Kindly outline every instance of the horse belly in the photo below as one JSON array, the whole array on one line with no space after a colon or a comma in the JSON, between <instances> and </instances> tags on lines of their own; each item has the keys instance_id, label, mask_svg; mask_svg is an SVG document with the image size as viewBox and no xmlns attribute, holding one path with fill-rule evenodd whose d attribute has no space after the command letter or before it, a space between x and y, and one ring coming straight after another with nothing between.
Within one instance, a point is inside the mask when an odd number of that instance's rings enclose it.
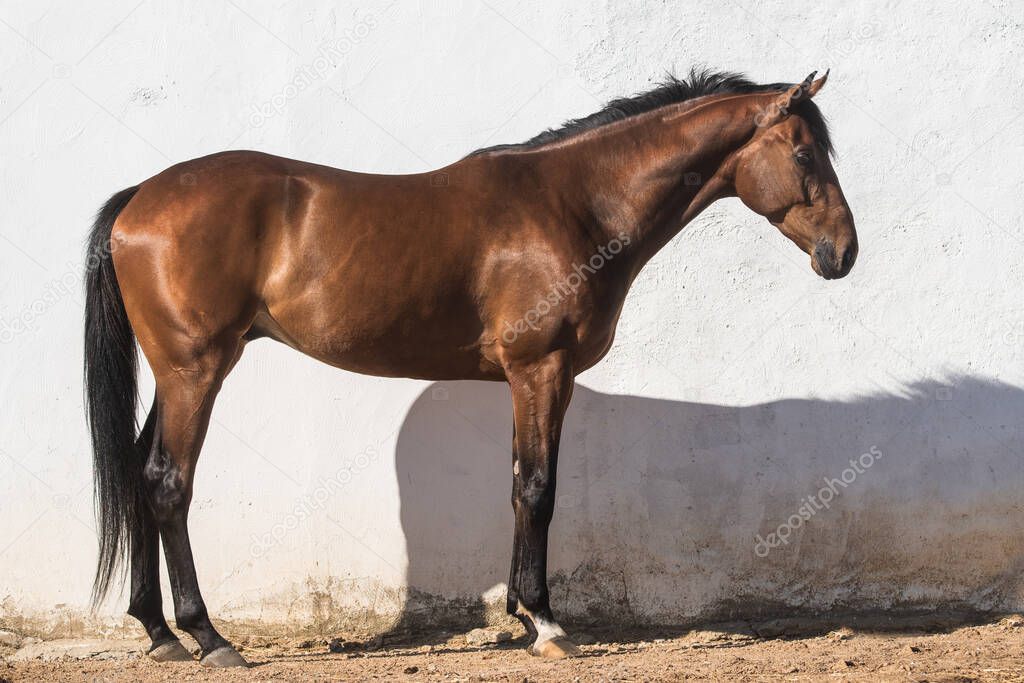
<instances>
[{"instance_id":1,"label":"horse belly","mask_svg":"<svg viewBox=\"0 0 1024 683\"><path fill-rule=\"evenodd\" d=\"M477 312L465 297L453 297L443 301L435 295L417 293L415 288L392 288L374 293L359 285L335 288L328 285L282 303L270 305L254 324L259 333L279 340L314 358L343 369L370 375L434 380L471 379L503 379L503 372L483 357L480 342L482 328Z\"/></svg>"},{"instance_id":2,"label":"horse belly","mask_svg":"<svg viewBox=\"0 0 1024 683\"><path fill-rule=\"evenodd\" d=\"M431 379L487 379L504 377L481 356L481 313L473 295L479 247L472 224L458 218L465 211L424 191L421 181L414 177L372 178L349 173L333 179L311 174L294 181L286 219L267 235L263 253L263 280L259 289L267 311L257 323L266 328L266 333L325 363L364 374Z\"/></svg>"}]
</instances>

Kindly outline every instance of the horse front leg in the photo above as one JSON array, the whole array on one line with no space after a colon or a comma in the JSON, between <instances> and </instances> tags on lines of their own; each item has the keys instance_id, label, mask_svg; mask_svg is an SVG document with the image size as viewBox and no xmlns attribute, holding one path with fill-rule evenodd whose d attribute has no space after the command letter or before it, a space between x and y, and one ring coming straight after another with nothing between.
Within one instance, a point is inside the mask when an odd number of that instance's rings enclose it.
<instances>
[{"instance_id":1,"label":"horse front leg","mask_svg":"<svg viewBox=\"0 0 1024 683\"><path fill-rule=\"evenodd\" d=\"M512 391L514 419L512 503L515 515L515 536L507 602L508 611L520 619L531 637L530 653L547 658L557 658L581 654L579 650L568 638L553 616L550 606L547 579L548 530L554 509L558 447L563 418L572 393L573 377L569 353L559 350L536 362L511 367L506 374Z\"/></svg>"}]
</instances>

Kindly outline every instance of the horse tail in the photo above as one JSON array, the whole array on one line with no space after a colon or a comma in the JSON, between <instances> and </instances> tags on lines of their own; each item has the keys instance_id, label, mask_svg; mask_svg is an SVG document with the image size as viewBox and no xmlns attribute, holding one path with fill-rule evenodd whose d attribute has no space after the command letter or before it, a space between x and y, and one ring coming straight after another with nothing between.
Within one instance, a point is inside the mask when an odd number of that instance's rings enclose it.
<instances>
[{"instance_id":1,"label":"horse tail","mask_svg":"<svg viewBox=\"0 0 1024 683\"><path fill-rule=\"evenodd\" d=\"M94 496L98 526L99 556L92 591L92 604L97 605L108 592L115 573L130 550L132 531L138 527L143 510L141 461L135 453L137 384L137 358L135 336L127 315L113 265L111 237L115 220L139 189L135 186L121 191L110 198L96 216L88 241L85 284L84 367L87 415L93 452Z\"/></svg>"}]
</instances>

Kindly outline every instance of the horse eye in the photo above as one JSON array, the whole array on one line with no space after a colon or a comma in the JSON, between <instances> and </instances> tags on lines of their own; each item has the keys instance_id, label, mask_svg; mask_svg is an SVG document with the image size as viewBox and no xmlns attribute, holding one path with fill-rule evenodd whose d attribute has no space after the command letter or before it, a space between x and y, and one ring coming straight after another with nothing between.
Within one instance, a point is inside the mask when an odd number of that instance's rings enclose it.
<instances>
[{"instance_id":1,"label":"horse eye","mask_svg":"<svg viewBox=\"0 0 1024 683\"><path fill-rule=\"evenodd\" d=\"M795 160L798 165L805 167L811 166L812 160L813 158L810 152L806 151L799 151L795 156Z\"/></svg>"}]
</instances>

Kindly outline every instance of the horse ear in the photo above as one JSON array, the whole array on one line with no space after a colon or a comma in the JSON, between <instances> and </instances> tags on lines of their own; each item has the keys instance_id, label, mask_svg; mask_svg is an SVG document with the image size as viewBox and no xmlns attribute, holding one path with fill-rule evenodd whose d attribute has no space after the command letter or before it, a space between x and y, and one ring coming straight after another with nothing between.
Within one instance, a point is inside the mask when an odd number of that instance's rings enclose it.
<instances>
[{"instance_id":1,"label":"horse ear","mask_svg":"<svg viewBox=\"0 0 1024 683\"><path fill-rule=\"evenodd\" d=\"M806 96L808 99L813 97L817 94L827 81L831 69L827 69L825 73L818 79L812 81L806 90ZM810 74L813 78L814 73Z\"/></svg>"},{"instance_id":2,"label":"horse ear","mask_svg":"<svg viewBox=\"0 0 1024 683\"><path fill-rule=\"evenodd\" d=\"M802 83L793 86L779 97L778 105L782 111L787 112L793 106L803 101L813 98L826 82L829 74L828 69L825 74L820 78L815 81L816 71L811 73Z\"/></svg>"},{"instance_id":3,"label":"horse ear","mask_svg":"<svg viewBox=\"0 0 1024 683\"><path fill-rule=\"evenodd\" d=\"M829 74L828 69L823 76L815 80L817 72L813 72L802 82L793 86L777 97L773 104L768 110L761 113L758 118L758 125L762 126L773 125L779 122L789 115L792 107L815 96L826 82Z\"/></svg>"}]
</instances>

